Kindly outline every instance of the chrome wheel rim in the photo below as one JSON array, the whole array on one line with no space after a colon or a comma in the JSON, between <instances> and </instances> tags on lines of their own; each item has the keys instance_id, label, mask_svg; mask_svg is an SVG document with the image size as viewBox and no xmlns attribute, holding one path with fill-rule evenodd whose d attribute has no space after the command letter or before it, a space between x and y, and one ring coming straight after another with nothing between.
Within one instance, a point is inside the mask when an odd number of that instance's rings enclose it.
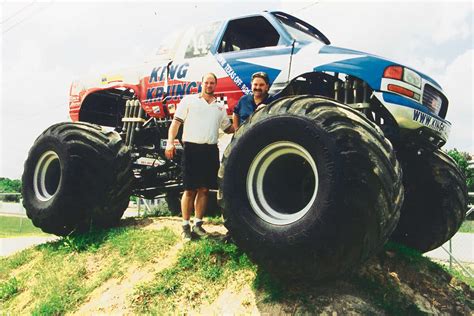
<instances>
[{"instance_id":1,"label":"chrome wheel rim","mask_svg":"<svg viewBox=\"0 0 474 316\"><path fill-rule=\"evenodd\" d=\"M271 144L267 146L258 153L252 162L249 169L246 180L247 196L253 210L258 217L271 224L280 225L285 225L293 223L299 220L309 212L317 196L319 180L317 166L316 162L306 149L300 145L289 141L279 141ZM305 174L310 181L309 190L306 190L305 197L302 201L295 201L299 206L289 212L275 206L275 201L271 200L284 199L284 197L279 197L275 198L275 194L269 194L272 188L268 188L268 179L270 173L283 173L276 178L284 181L285 177L289 175L288 164L284 167L283 160L294 161L298 161L296 168L303 168L296 174ZM279 183L269 185L278 188Z\"/></svg>"},{"instance_id":2,"label":"chrome wheel rim","mask_svg":"<svg viewBox=\"0 0 474 316\"><path fill-rule=\"evenodd\" d=\"M38 200L43 201L47 201L53 198L57 192L61 181L61 166L59 158L55 151L47 151L41 155L36 165L33 178L33 186L35 195Z\"/></svg>"}]
</instances>

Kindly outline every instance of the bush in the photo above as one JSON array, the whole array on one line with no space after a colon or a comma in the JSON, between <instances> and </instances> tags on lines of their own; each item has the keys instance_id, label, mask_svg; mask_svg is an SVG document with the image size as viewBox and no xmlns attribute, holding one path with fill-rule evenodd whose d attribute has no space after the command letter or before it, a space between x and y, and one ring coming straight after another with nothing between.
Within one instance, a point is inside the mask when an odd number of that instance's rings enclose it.
<instances>
[{"instance_id":1,"label":"bush","mask_svg":"<svg viewBox=\"0 0 474 316\"><path fill-rule=\"evenodd\" d=\"M452 149L447 152L449 156L451 156L456 162L465 176L466 178L466 182L468 189L469 193L474 191L474 170L473 168L469 168L469 163L472 159L469 153L465 152L461 152L456 149Z\"/></svg>"}]
</instances>

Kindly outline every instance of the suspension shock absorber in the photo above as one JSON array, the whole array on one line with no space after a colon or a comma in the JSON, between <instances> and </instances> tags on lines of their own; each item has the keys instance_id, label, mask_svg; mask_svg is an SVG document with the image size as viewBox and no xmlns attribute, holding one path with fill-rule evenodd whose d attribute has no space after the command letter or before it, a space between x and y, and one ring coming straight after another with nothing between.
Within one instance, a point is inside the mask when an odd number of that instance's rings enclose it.
<instances>
[{"instance_id":1,"label":"suspension shock absorber","mask_svg":"<svg viewBox=\"0 0 474 316\"><path fill-rule=\"evenodd\" d=\"M125 111L124 116L123 118L125 119L129 117L130 113L131 106L130 101L131 100L127 100L125 106ZM128 130L130 122L129 124L129 122L122 119L122 120L124 123L122 128L122 132L126 134Z\"/></svg>"},{"instance_id":2,"label":"suspension shock absorber","mask_svg":"<svg viewBox=\"0 0 474 316\"><path fill-rule=\"evenodd\" d=\"M358 103L358 96L359 98L358 92L359 86L359 82L356 78L353 82L353 86L352 84L353 90L353 104Z\"/></svg>"},{"instance_id":3,"label":"suspension shock absorber","mask_svg":"<svg viewBox=\"0 0 474 316\"><path fill-rule=\"evenodd\" d=\"M344 84L344 103L347 104L350 102L349 97L350 97L351 81L350 77L348 76L346 76Z\"/></svg>"},{"instance_id":4,"label":"suspension shock absorber","mask_svg":"<svg viewBox=\"0 0 474 316\"><path fill-rule=\"evenodd\" d=\"M363 88L363 101L361 102L365 103L368 103L368 85L364 80L362 84Z\"/></svg>"},{"instance_id":5,"label":"suspension shock absorber","mask_svg":"<svg viewBox=\"0 0 474 316\"><path fill-rule=\"evenodd\" d=\"M134 137L137 131L138 132L139 131L142 125L145 121L143 118L144 114L144 111L139 101L138 100L134 100L136 101L136 112L135 120L131 135L130 136L130 144L133 144Z\"/></svg>"},{"instance_id":6,"label":"suspension shock absorber","mask_svg":"<svg viewBox=\"0 0 474 316\"><path fill-rule=\"evenodd\" d=\"M126 115L122 120L124 123L124 129L126 133L125 143L129 148L133 144L134 134L140 129L141 125L145 122L144 115L145 113L139 101L135 99L127 101L126 106Z\"/></svg>"}]
</instances>

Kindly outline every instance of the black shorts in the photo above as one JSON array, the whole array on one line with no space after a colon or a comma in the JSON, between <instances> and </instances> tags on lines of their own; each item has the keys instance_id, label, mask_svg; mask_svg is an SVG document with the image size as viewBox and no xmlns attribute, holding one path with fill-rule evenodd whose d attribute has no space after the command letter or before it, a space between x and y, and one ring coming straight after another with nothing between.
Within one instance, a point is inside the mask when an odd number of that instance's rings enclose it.
<instances>
[{"instance_id":1,"label":"black shorts","mask_svg":"<svg viewBox=\"0 0 474 316\"><path fill-rule=\"evenodd\" d=\"M220 164L219 159L219 152L217 144L209 145L211 144L199 144L187 142L184 142L184 152L182 162L184 190L194 190L200 188L217 189L217 175Z\"/></svg>"}]
</instances>

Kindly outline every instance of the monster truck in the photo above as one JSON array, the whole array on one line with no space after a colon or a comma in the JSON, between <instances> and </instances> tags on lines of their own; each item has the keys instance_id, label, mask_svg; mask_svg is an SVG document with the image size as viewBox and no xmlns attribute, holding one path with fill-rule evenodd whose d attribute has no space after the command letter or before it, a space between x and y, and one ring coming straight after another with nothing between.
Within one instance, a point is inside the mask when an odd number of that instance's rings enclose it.
<instances>
[{"instance_id":1,"label":"monster truck","mask_svg":"<svg viewBox=\"0 0 474 316\"><path fill-rule=\"evenodd\" d=\"M98 75L89 79L73 82L70 89L69 109L72 121L53 125L37 138L25 163L23 178L24 205L34 224L47 232L64 235L93 226L105 227L117 224L128 204L130 195L148 198L164 195L175 210L181 186L180 154L172 161L163 158L168 128L182 96L200 92L202 74L213 71L219 78L215 96L226 105L229 116L241 95L251 94L251 74L263 70L269 75L271 86L270 92L277 100L256 111L236 132L223 154L219 177L218 197L227 228L236 244L271 271L293 276L300 272L317 279L339 274L362 262L378 250L390 238L423 251L433 249L448 240L458 229L465 215L467 196L464 179L455 164L440 148L446 142L451 124L445 120L449 101L437 82L416 70L374 55L333 46L325 35L311 25L285 12L266 12L189 27L166 38L154 58L141 66Z\"/></svg>"}]
</instances>

